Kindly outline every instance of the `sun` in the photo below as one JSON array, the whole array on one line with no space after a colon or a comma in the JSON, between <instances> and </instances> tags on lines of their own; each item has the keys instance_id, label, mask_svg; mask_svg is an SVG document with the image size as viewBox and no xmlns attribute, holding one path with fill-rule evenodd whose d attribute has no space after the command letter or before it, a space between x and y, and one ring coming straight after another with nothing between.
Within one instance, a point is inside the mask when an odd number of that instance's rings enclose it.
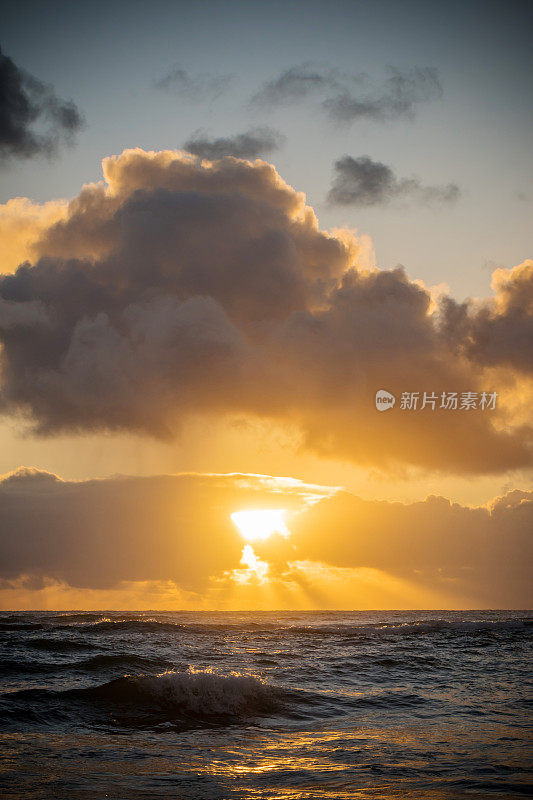
<instances>
[{"instance_id":1,"label":"sun","mask_svg":"<svg viewBox=\"0 0 533 800\"><path fill-rule=\"evenodd\" d=\"M289 531L285 523L285 517L286 511L283 509L269 509L267 510L252 510L238 511L231 514L231 518L239 530L244 539L251 541L260 541L265 540L275 532L285 537L289 536Z\"/></svg>"}]
</instances>

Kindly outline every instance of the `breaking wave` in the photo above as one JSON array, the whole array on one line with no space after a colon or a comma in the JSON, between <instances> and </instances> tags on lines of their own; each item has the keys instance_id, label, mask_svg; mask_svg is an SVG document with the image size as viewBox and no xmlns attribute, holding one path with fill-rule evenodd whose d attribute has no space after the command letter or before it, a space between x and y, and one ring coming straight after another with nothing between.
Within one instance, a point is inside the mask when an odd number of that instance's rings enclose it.
<instances>
[{"instance_id":1,"label":"breaking wave","mask_svg":"<svg viewBox=\"0 0 533 800\"><path fill-rule=\"evenodd\" d=\"M158 708L172 716L175 712L200 718L219 717L234 717L239 718L273 712L282 708L288 693L279 687L274 687L253 676L237 674L221 675L208 671L191 671L184 672L168 672L153 676L124 676L98 687L78 691L93 699L101 700L118 705L133 703Z\"/></svg>"},{"instance_id":2,"label":"breaking wave","mask_svg":"<svg viewBox=\"0 0 533 800\"><path fill-rule=\"evenodd\" d=\"M20 719L33 719L38 715L41 720L50 712L51 719L96 716L114 720L115 724L130 726L157 726L165 723L192 725L230 724L257 717L281 714L296 717L295 704L312 703L312 695L298 690L291 690L270 684L255 676L235 673L227 675L189 669L184 672L166 672L156 675L127 675L96 686L59 691L34 689L11 692L3 695L4 717L6 722L16 717Z\"/></svg>"}]
</instances>

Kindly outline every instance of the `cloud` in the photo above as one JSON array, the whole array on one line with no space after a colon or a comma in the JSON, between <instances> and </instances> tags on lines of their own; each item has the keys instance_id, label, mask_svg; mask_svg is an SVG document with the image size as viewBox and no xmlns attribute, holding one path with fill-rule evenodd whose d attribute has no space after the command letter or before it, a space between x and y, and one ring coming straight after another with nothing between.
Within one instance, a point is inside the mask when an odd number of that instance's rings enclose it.
<instances>
[{"instance_id":1,"label":"cloud","mask_svg":"<svg viewBox=\"0 0 533 800\"><path fill-rule=\"evenodd\" d=\"M422 68L417 67L405 72L390 66L387 78L379 89L374 88L364 92L354 92L344 87L337 95L326 98L323 104L332 119L338 123L350 123L362 119L368 119L382 121L403 117L412 118L418 105L440 98L443 92L435 68L426 67Z\"/></svg>"},{"instance_id":2,"label":"cloud","mask_svg":"<svg viewBox=\"0 0 533 800\"><path fill-rule=\"evenodd\" d=\"M201 74L192 76L189 72L178 65L173 67L161 78L155 82L156 88L196 102L215 100L227 91L232 80L232 76Z\"/></svg>"},{"instance_id":3,"label":"cloud","mask_svg":"<svg viewBox=\"0 0 533 800\"><path fill-rule=\"evenodd\" d=\"M488 506L466 507L439 496L430 496L424 501L407 504L364 500L347 492L340 492L295 516L292 525L292 539L299 552L303 550L309 559L342 568L364 567L378 569L387 574L427 586L452 588L452 592L471 598L476 606L528 608L532 599L528 565L532 549L533 493L516 490L494 499Z\"/></svg>"},{"instance_id":4,"label":"cloud","mask_svg":"<svg viewBox=\"0 0 533 800\"><path fill-rule=\"evenodd\" d=\"M14 302L6 301L0 298L0 316L2 320L2 326L6 332L14 328L31 330L35 331L42 326L47 326L49 322L45 307L40 301L35 301L21 304Z\"/></svg>"},{"instance_id":5,"label":"cloud","mask_svg":"<svg viewBox=\"0 0 533 800\"><path fill-rule=\"evenodd\" d=\"M380 162L374 161L365 155L356 159L346 155L335 162L336 175L328 197L329 202L339 205L351 205L362 207L386 204L395 199L403 199L412 200L422 204L441 203L450 203L456 201L460 194L459 186L452 183L442 186L424 186L418 178L406 178L398 179L390 167Z\"/></svg>"},{"instance_id":6,"label":"cloud","mask_svg":"<svg viewBox=\"0 0 533 800\"><path fill-rule=\"evenodd\" d=\"M458 356L441 330L438 312L431 313L433 297L423 285L410 281L402 267L394 270L349 271L343 276L338 287L329 294L328 308L291 314L280 334L280 348L287 367L287 381L293 381L293 403L298 409L307 447L325 456L343 458L384 468L403 463L454 472L497 473L505 464L520 467L531 463L531 427L510 424L502 403L500 419L444 411L438 406L443 392L482 391L482 386L500 386L495 377L486 375L476 361ZM422 396L433 392L439 399L435 409L425 413L402 412L401 406L386 414L375 413L374 392L384 387L399 399L407 387ZM474 443L472 449L464 446L466 440Z\"/></svg>"},{"instance_id":7,"label":"cloud","mask_svg":"<svg viewBox=\"0 0 533 800\"><path fill-rule=\"evenodd\" d=\"M285 141L285 137L274 129L265 126L255 128L243 133L231 137L209 138L201 132L197 132L182 145L184 149L202 158L213 160L226 156L244 159L251 159L268 154L280 148Z\"/></svg>"},{"instance_id":8,"label":"cloud","mask_svg":"<svg viewBox=\"0 0 533 800\"><path fill-rule=\"evenodd\" d=\"M349 124L362 119L382 121L405 117L413 117L417 106L442 97L442 90L437 71L429 67L414 67L407 71L388 66L386 79L379 85L369 79L367 75L346 75L335 69L307 63L289 68L263 86L251 99L251 107L270 109L295 103L313 97L320 101L322 107L332 122Z\"/></svg>"},{"instance_id":9,"label":"cloud","mask_svg":"<svg viewBox=\"0 0 533 800\"><path fill-rule=\"evenodd\" d=\"M400 465L464 474L496 473L532 465L531 413L520 421L502 393L496 411L401 410L399 401L387 415L375 412L375 391L434 393L499 391L502 368L514 380L519 363L525 363L531 307L524 305L526 272L517 271L508 282L498 277L499 299L464 310L444 295L434 296L420 281L411 281L403 270L366 269L364 248L351 231L323 232L304 195L287 185L268 162L225 158L209 162L185 153L132 150L104 161L104 183L86 186L57 220L42 228L33 240L31 261L0 277L1 413L27 419L39 435L119 429L164 438L174 437L193 414L266 419L295 431L301 446L324 456L387 469ZM486 370L496 359L494 347L483 350L481 323L488 307L490 319L505 316L509 338L516 325L518 354L499 349L498 375ZM474 347L474 322L479 330L479 348Z\"/></svg>"},{"instance_id":10,"label":"cloud","mask_svg":"<svg viewBox=\"0 0 533 800\"><path fill-rule=\"evenodd\" d=\"M511 269L498 268L493 272L492 287L495 295L487 300L459 303L448 297L443 302L444 327L458 351L466 355L469 359L487 367L511 368L518 373L529 377L533 377L533 260L529 259Z\"/></svg>"},{"instance_id":11,"label":"cloud","mask_svg":"<svg viewBox=\"0 0 533 800\"><path fill-rule=\"evenodd\" d=\"M285 105L299 101L311 95L321 91L328 90L338 85L335 71L310 64L302 64L283 71L278 77L267 82L251 99L251 104L260 107L273 108L279 105Z\"/></svg>"},{"instance_id":12,"label":"cloud","mask_svg":"<svg viewBox=\"0 0 533 800\"><path fill-rule=\"evenodd\" d=\"M33 247L44 233L55 223L66 215L67 207L67 201L50 201L42 204L34 203L27 198L20 197L9 200L6 204L0 205L0 273L13 272L22 262L33 259L35 254Z\"/></svg>"},{"instance_id":13,"label":"cloud","mask_svg":"<svg viewBox=\"0 0 533 800\"><path fill-rule=\"evenodd\" d=\"M288 538L277 535L253 544L254 553L266 566L270 586L284 588L284 605L294 600L295 592L304 590L307 606L353 608L366 602L359 595L360 579L372 577L372 601L386 608L390 586L396 586L395 607L408 607L423 595L431 608L440 607L444 596L450 607L464 607L465 598L472 607L530 607L531 599L530 565L533 493L515 490L487 505L472 508L454 504L442 497L428 497L425 501L408 504L364 500L346 491L265 476L184 474L143 477L118 476L102 480L66 481L48 473L22 469L0 480L0 602L14 587L32 597L32 591L51 586L106 592L138 589L133 604L149 597L165 606L173 592L183 604L195 599L219 608L229 594L237 604L243 599L239 587L257 590L257 578L250 583L241 562L244 543L229 515L236 510L255 508L287 508Z\"/></svg>"},{"instance_id":14,"label":"cloud","mask_svg":"<svg viewBox=\"0 0 533 800\"><path fill-rule=\"evenodd\" d=\"M51 86L45 84L20 68L8 57L4 55L0 48L0 159L25 158L41 155L53 156L61 144L71 144L75 133L82 126L82 117L75 103L58 98Z\"/></svg>"},{"instance_id":15,"label":"cloud","mask_svg":"<svg viewBox=\"0 0 533 800\"><path fill-rule=\"evenodd\" d=\"M264 479L260 476L191 474L143 477L119 476L103 480L65 481L53 474L31 469L22 469L0 479L0 577L12 581L22 574L68 582L69 586L104 589L115 587L122 581L173 581L187 591L203 591L212 575L221 574L239 565L243 543L229 515L234 511L252 504L264 508L280 506L280 491L287 508L303 508L309 501L310 494L320 500L330 490L294 481L290 487L281 479Z\"/></svg>"}]
</instances>

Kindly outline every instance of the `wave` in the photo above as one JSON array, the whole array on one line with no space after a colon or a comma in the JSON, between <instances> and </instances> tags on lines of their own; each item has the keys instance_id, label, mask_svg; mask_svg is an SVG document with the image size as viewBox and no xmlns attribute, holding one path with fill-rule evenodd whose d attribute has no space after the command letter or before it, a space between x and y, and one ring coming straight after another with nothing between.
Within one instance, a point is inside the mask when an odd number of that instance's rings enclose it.
<instances>
[{"instance_id":1,"label":"wave","mask_svg":"<svg viewBox=\"0 0 533 800\"><path fill-rule=\"evenodd\" d=\"M123 672L127 670L137 671L150 669L154 670L172 668L172 664L163 658L149 658L127 653L114 653L112 654L101 654L77 661L49 662L26 661L22 659L1 659L0 664L0 675L20 675L53 674L68 672L96 673L107 670L119 670Z\"/></svg>"},{"instance_id":2,"label":"wave","mask_svg":"<svg viewBox=\"0 0 533 800\"><path fill-rule=\"evenodd\" d=\"M355 625L347 623L343 623L333 626L319 626L293 627L284 632L313 635L320 637L335 635L348 638L373 636L403 636L445 633L467 634L476 633L493 633L523 631L533 624L533 620L525 618L523 619L499 620L459 621L437 619L408 622L372 623Z\"/></svg>"},{"instance_id":3,"label":"wave","mask_svg":"<svg viewBox=\"0 0 533 800\"><path fill-rule=\"evenodd\" d=\"M168 672L153 676L125 676L97 687L79 690L74 690L88 697L118 705L133 703L159 709L172 716L176 713L201 718L224 717L235 717L239 718L258 715L279 710L287 699L287 691L266 683L256 676L237 674L221 675L208 671L190 671L184 672Z\"/></svg>"},{"instance_id":4,"label":"wave","mask_svg":"<svg viewBox=\"0 0 533 800\"><path fill-rule=\"evenodd\" d=\"M60 624L54 625L54 630L76 632L85 634L89 634L131 632L153 632L164 631L173 632L182 629L194 631L195 627L201 630L201 625L197 626L161 621L153 619L119 619L115 620L107 618L101 618L94 621L78 624L74 622L70 624Z\"/></svg>"},{"instance_id":5,"label":"wave","mask_svg":"<svg viewBox=\"0 0 533 800\"><path fill-rule=\"evenodd\" d=\"M72 614L57 615L44 623L0 622L0 630L27 631L47 629L51 632L65 632L87 635L115 633L140 633L161 632L206 635L216 632L224 633L251 633L259 636L282 633L289 636L322 637L335 636L339 637L412 636L448 633L462 634L523 631L533 625L533 619L529 617L509 619L449 620L439 618L408 621L365 623L342 622L335 624L287 624L281 620L277 623L250 621L230 622L180 622L135 616L113 618L88 613L80 615Z\"/></svg>"},{"instance_id":6,"label":"wave","mask_svg":"<svg viewBox=\"0 0 533 800\"><path fill-rule=\"evenodd\" d=\"M100 654L81 661L68 663L67 667L89 672L96 672L106 669L121 668L122 670L135 669L167 669L173 666L166 659L156 658L149 658L127 653L118 653L116 654Z\"/></svg>"},{"instance_id":7,"label":"wave","mask_svg":"<svg viewBox=\"0 0 533 800\"><path fill-rule=\"evenodd\" d=\"M446 632L462 633L481 632L500 632L522 630L532 621L524 617L524 619L492 620L447 620L439 619L397 623L379 625L375 626L377 630L386 633L419 634Z\"/></svg>"},{"instance_id":8,"label":"wave","mask_svg":"<svg viewBox=\"0 0 533 800\"><path fill-rule=\"evenodd\" d=\"M292 627L286 627L281 624L259 623L252 622L244 623L234 623L230 622L218 623L206 623L198 622L192 623L165 621L152 618L101 618L80 623L73 621L66 624L54 624L51 630L90 634L132 632L169 632L174 633L179 632L208 635L213 633L242 632L249 631L261 633L267 632L292 631Z\"/></svg>"},{"instance_id":9,"label":"wave","mask_svg":"<svg viewBox=\"0 0 533 800\"><path fill-rule=\"evenodd\" d=\"M61 613L57 613L51 616L47 616L47 621L53 623L67 624L72 622L77 623L88 623L101 621L104 618L102 612L63 612ZM131 618L135 618L133 614Z\"/></svg>"},{"instance_id":10,"label":"wave","mask_svg":"<svg viewBox=\"0 0 533 800\"><path fill-rule=\"evenodd\" d=\"M96 686L58 691L47 689L26 689L7 693L2 696L3 716L6 722L15 717L20 720L44 719L50 713L50 721L97 716L108 722L112 718L118 725L152 727L167 723L176 725L206 725L236 723L252 718L290 712L295 702L306 703L306 693L270 684L255 676L236 673L222 675L209 671L190 670L183 672L166 672L155 675L127 675Z\"/></svg>"},{"instance_id":11,"label":"wave","mask_svg":"<svg viewBox=\"0 0 533 800\"><path fill-rule=\"evenodd\" d=\"M221 675L208 671L190 670L183 672L167 672L156 675L126 675L96 686L63 690L41 689L24 689L5 693L0 699L0 722L51 725L55 723L77 725L81 723L112 728L136 728L185 730L191 728L249 724L259 720L281 718L287 724L343 717L372 709L388 711L417 710L429 701L423 694L401 690L373 690L367 693L363 692L295 689L269 683L256 676L239 674Z\"/></svg>"}]
</instances>

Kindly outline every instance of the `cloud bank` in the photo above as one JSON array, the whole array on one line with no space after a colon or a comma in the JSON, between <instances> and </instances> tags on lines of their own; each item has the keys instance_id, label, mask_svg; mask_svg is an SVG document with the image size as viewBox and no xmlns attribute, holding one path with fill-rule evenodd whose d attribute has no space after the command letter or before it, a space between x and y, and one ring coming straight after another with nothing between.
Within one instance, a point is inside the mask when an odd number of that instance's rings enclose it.
<instances>
[{"instance_id":1,"label":"cloud bank","mask_svg":"<svg viewBox=\"0 0 533 800\"><path fill-rule=\"evenodd\" d=\"M3 54L0 48L0 159L5 161L12 158L28 158L40 155L53 156L61 145L72 143L73 137L82 124L82 117L74 102L60 99L52 88L18 67L10 58Z\"/></svg>"},{"instance_id":2,"label":"cloud bank","mask_svg":"<svg viewBox=\"0 0 533 800\"><path fill-rule=\"evenodd\" d=\"M459 187L453 183L442 186L431 186L423 185L418 178L404 178L398 179L390 167L380 162L374 161L366 155L355 159L349 156L345 156L335 162L335 178L331 189L328 194L329 203L340 205L352 205L360 207L382 205L396 199L411 200L422 204L451 203L457 200L460 194Z\"/></svg>"},{"instance_id":3,"label":"cloud bank","mask_svg":"<svg viewBox=\"0 0 533 800\"><path fill-rule=\"evenodd\" d=\"M268 578L287 592L305 589L307 606L339 607L331 577L337 573L343 577L344 607L364 607L367 598L358 595L360 575L370 574L378 581L372 600L386 606L388 585L400 586L396 607L407 607L423 594L435 608L446 598L449 607L503 607L526 608L532 603L530 575L533 492L512 491L485 507L468 508L436 496L413 504L367 501L342 490L305 484L295 480L252 475L204 475L192 474L143 477L123 477L77 482L62 481L57 476L33 470L20 470L0 480L0 594L17 585L34 591L52 581L78 589L108 591L127 584L172 584L177 591L206 597L209 591L236 593L244 541L229 518L232 511L249 508L287 508L288 539L277 535L253 545L258 557L268 564Z\"/></svg>"},{"instance_id":4,"label":"cloud bank","mask_svg":"<svg viewBox=\"0 0 533 800\"><path fill-rule=\"evenodd\" d=\"M56 220L44 225L41 215L29 262L0 277L1 413L26 418L39 434L50 435L65 431L124 430L171 438L193 412L268 419L299 431L301 446L323 455L386 469L400 465L471 474L494 473L532 465L531 411L522 419L502 396L495 412L431 411L376 413L374 393L383 388L399 396L403 392L497 391L521 381L521 392L532 393L525 380L530 359L532 262L496 274L493 298L461 305L446 297L440 298L399 268L392 270L366 269L361 242L349 231L323 232L304 196L285 183L271 164L225 158L208 163L186 153L132 150L104 161L104 182L86 186Z\"/></svg>"}]
</instances>

